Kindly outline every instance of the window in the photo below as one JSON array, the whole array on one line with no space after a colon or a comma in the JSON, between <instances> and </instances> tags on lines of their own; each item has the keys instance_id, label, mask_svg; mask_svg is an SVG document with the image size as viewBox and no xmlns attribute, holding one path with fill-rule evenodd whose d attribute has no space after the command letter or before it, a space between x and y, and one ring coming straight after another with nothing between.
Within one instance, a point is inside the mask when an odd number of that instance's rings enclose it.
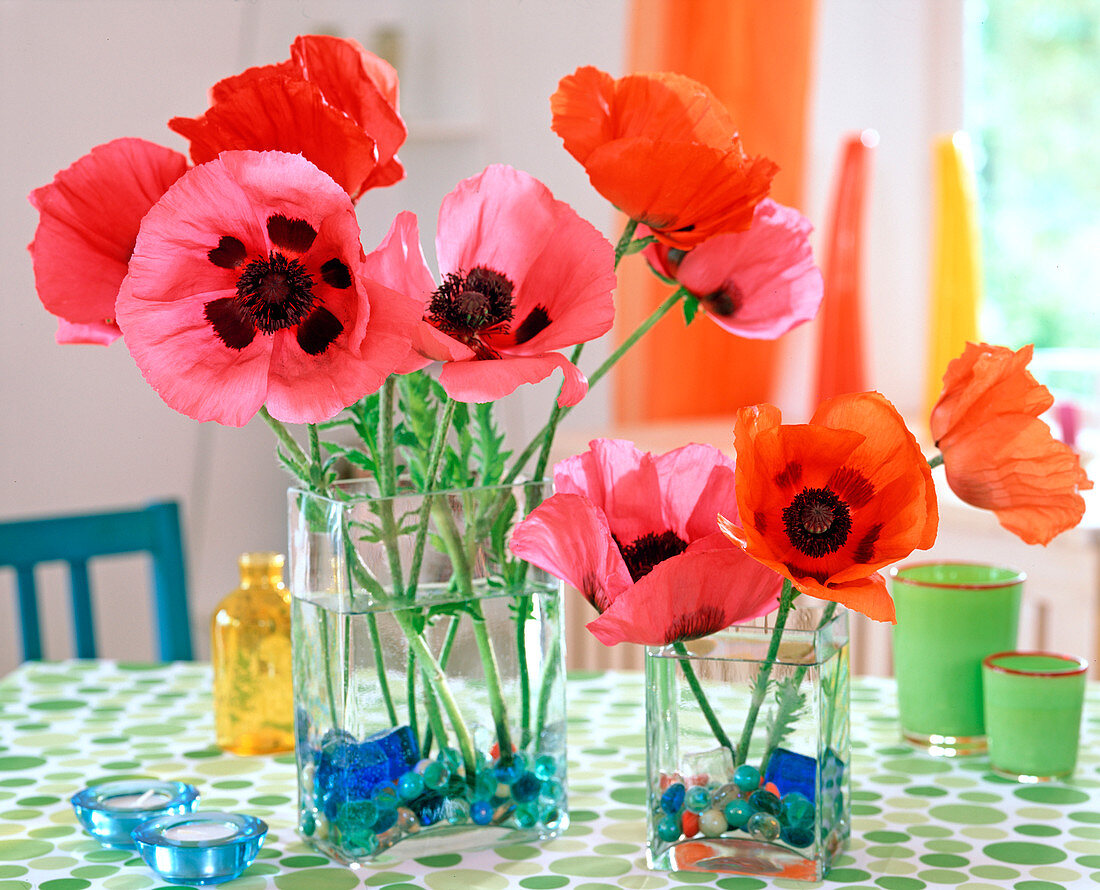
<instances>
[{"instance_id":1,"label":"window","mask_svg":"<svg viewBox=\"0 0 1100 890\"><path fill-rule=\"evenodd\" d=\"M993 342L1017 347L1032 341L1037 347L1036 372L1057 394L1075 399L1096 411L1100 388L1100 167L1100 5L1094 0L968 0L966 118L974 141L981 209L985 292L982 321L983 335Z\"/></svg>"}]
</instances>

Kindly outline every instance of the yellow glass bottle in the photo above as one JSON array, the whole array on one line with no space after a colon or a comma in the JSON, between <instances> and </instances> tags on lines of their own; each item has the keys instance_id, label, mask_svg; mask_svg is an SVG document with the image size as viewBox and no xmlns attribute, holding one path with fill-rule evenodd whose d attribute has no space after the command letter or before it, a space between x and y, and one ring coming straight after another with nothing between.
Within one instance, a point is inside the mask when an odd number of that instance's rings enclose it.
<instances>
[{"instance_id":1,"label":"yellow glass bottle","mask_svg":"<svg viewBox=\"0 0 1100 890\"><path fill-rule=\"evenodd\" d=\"M212 618L212 658L214 670L214 708L217 745L224 750L245 755L292 751L294 747L294 730L290 620L290 594L282 582L284 557L276 552L243 553L239 558L240 586L220 603Z\"/></svg>"}]
</instances>

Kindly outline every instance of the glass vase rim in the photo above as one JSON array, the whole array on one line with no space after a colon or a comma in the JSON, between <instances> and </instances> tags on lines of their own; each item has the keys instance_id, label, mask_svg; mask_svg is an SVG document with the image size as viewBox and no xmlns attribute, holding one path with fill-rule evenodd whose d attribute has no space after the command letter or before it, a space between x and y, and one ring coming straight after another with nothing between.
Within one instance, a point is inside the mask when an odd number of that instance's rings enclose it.
<instances>
[{"instance_id":1,"label":"glass vase rim","mask_svg":"<svg viewBox=\"0 0 1100 890\"><path fill-rule=\"evenodd\" d=\"M426 490L411 488L402 489L391 495L368 493L355 501L340 500L311 490L301 485L291 485L288 490L290 494L299 494L341 506L356 502L394 500L415 497L450 495L492 492L538 485L552 486L553 480L547 476L539 480L518 477L514 481L464 487L454 487ZM354 477L335 481L332 485L341 489L378 483L373 477Z\"/></svg>"},{"instance_id":2,"label":"glass vase rim","mask_svg":"<svg viewBox=\"0 0 1100 890\"><path fill-rule=\"evenodd\" d=\"M674 641L658 646L645 646L646 651L657 653L672 649L678 643L686 645L732 633L746 633L764 638L774 634L775 625L764 625L749 623L758 619L750 619L750 622L734 623L704 636L689 640ZM846 623L850 610L842 604L838 604L834 614L826 623L810 628L792 628L789 624L783 628L782 637L783 642L807 642L815 640L837 627L837 623L842 620ZM688 651L688 657L709 657L709 656ZM828 604L819 607L811 607L822 611ZM811 611L803 606L802 611ZM760 616L766 620L772 613L767 616Z\"/></svg>"},{"instance_id":3,"label":"glass vase rim","mask_svg":"<svg viewBox=\"0 0 1100 890\"><path fill-rule=\"evenodd\" d=\"M946 559L908 562L890 567L889 574L892 582L915 587L941 589L972 590L982 591L1003 589L1025 583L1027 579L1027 573L1019 569L990 562L971 560L955 560ZM997 580L957 582L904 577L902 573L912 570L939 567L955 566L972 569L979 568L998 570L1004 573L1006 577Z\"/></svg>"}]
</instances>

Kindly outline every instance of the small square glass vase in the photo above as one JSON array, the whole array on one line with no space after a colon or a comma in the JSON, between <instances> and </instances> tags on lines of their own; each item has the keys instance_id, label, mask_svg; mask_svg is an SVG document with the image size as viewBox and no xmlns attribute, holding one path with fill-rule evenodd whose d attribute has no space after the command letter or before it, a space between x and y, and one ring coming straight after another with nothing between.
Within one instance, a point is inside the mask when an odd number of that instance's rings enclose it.
<instances>
[{"instance_id":1,"label":"small square glass vase","mask_svg":"<svg viewBox=\"0 0 1100 890\"><path fill-rule=\"evenodd\" d=\"M543 486L531 483L447 492L377 497L368 481L343 484L328 498L293 489L290 494L290 573L300 833L314 848L345 864L406 859L551 838L567 828L564 676L560 583L510 555L506 547L511 528L543 495Z\"/></svg>"},{"instance_id":2,"label":"small square glass vase","mask_svg":"<svg viewBox=\"0 0 1100 890\"><path fill-rule=\"evenodd\" d=\"M848 615L845 609L806 608L798 601L776 646L770 616L747 625L736 625L700 640L646 649L647 792L647 860L650 868L662 870L723 872L799 880L821 880L845 845L850 829L850 749Z\"/></svg>"}]
</instances>

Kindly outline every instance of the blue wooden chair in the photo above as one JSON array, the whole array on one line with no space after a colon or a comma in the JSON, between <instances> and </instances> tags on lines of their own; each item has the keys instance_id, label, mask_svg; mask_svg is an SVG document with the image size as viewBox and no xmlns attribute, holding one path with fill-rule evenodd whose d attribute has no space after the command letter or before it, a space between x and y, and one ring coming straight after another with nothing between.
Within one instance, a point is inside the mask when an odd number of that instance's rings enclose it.
<instances>
[{"instance_id":1,"label":"blue wooden chair","mask_svg":"<svg viewBox=\"0 0 1100 890\"><path fill-rule=\"evenodd\" d=\"M165 661L193 659L186 592L186 577L178 503L161 501L140 509L4 521L0 523L0 565L15 568L18 607L24 660L41 660L42 652L35 575L35 564L57 561L69 563L76 657L83 658L97 657L88 570L89 559L99 556L147 552L151 557L153 590L160 658Z\"/></svg>"}]
</instances>

